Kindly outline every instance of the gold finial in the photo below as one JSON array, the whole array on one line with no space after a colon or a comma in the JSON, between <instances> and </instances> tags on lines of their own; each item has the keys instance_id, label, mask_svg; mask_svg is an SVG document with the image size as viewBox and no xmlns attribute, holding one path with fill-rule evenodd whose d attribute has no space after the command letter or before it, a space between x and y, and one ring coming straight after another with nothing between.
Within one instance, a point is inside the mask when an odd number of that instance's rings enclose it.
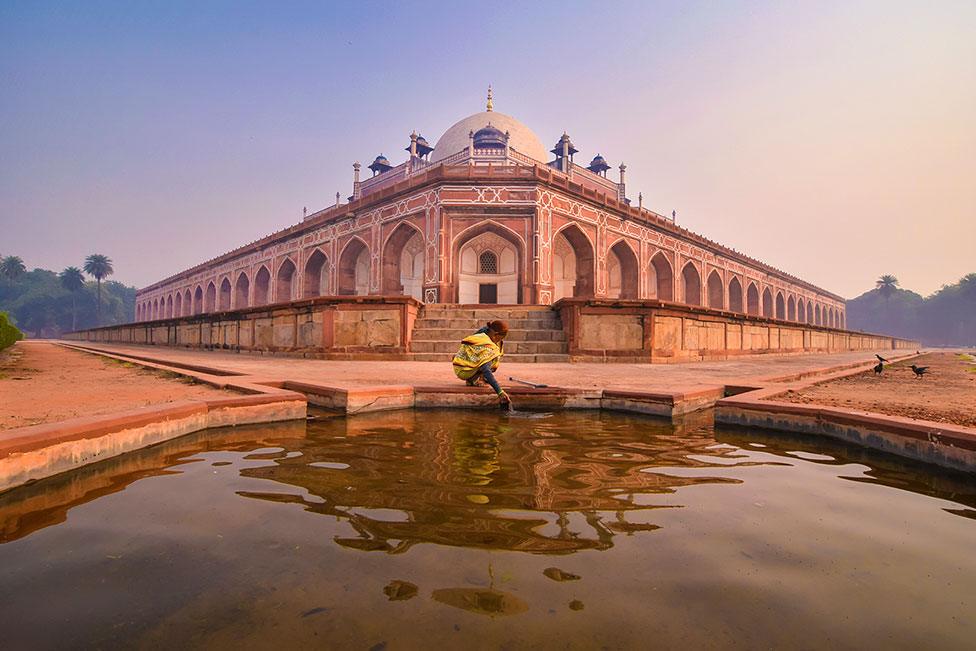
<instances>
[{"instance_id":1,"label":"gold finial","mask_svg":"<svg viewBox=\"0 0 976 651\"><path fill-rule=\"evenodd\" d=\"M486 109L489 113L493 110L492 89L490 83L488 87L487 104Z\"/></svg>"}]
</instances>

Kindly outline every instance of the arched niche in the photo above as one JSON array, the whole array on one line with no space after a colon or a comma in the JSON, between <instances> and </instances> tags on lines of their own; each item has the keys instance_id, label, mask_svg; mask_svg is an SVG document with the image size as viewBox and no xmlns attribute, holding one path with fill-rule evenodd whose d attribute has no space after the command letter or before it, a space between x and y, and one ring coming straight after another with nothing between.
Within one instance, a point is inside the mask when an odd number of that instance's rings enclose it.
<instances>
[{"instance_id":1,"label":"arched niche","mask_svg":"<svg viewBox=\"0 0 976 651\"><path fill-rule=\"evenodd\" d=\"M708 307L716 309L724 309L724 285L717 271L714 270L709 273L707 284Z\"/></svg>"},{"instance_id":2,"label":"arched niche","mask_svg":"<svg viewBox=\"0 0 976 651\"><path fill-rule=\"evenodd\" d=\"M750 282L747 289L747 313L751 315L760 315L760 301L758 289L754 282Z\"/></svg>"},{"instance_id":3,"label":"arched niche","mask_svg":"<svg viewBox=\"0 0 976 651\"><path fill-rule=\"evenodd\" d=\"M733 276L729 283L729 310L734 312L743 313L743 300L742 285L738 278Z\"/></svg>"},{"instance_id":4,"label":"arched niche","mask_svg":"<svg viewBox=\"0 0 976 651\"><path fill-rule=\"evenodd\" d=\"M459 248L458 293L458 302L464 304L519 304L520 262L519 248L512 242L493 231L486 231L469 239Z\"/></svg>"},{"instance_id":5,"label":"arched niche","mask_svg":"<svg viewBox=\"0 0 976 651\"><path fill-rule=\"evenodd\" d=\"M306 262L304 270L304 298L311 298L328 294L328 258L321 250L315 249Z\"/></svg>"},{"instance_id":6,"label":"arched niche","mask_svg":"<svg viewBox=\"0 0 976 651\"><path fill-rule=\"evenodd\" d=\"M786 319L786 310L784 298L782 292L777 292L775 300L775 316L777 319L784 320Z\"/></svg>"},{"instance_id":7,"label":"arched niche","mask_svg":"<svg viewBox=\"0 0 976 651\"><path fill-rule=\"evenodd\" d=\"M339 257L337 277L338 282L337 291L338 295L367 295L369 291L370 253L366 243L354 236L346 245Z\"/></svg>"},{"instance_id":8,"label":"arched niche","mask_svg":"<svg viewBox=\"0 0 976 651\"><path fill-rule=\"evenodd\" d=\"M242 270L238 275L235 283L234 296L234 307L238 309L242 309L249 306L249 298L250 282L246 273Z\"/></svg>"},{"instance_id":9,"label":"arched niche","mask_svg":"<svg viewBox=\"0 0 976 651\"><path fill-rule=\"evenodd\" d=\"M196 315L202 314L204 309L204 294L203 289L199 284L195 290L193 298L193 314Z\"/></svg>"},{"instance_id":10,"label":"arched niche","mask_svg":"<svg viewBox=\"0 0 976 651\"><path fill-rule=\"evenodd\" d=\"M769 288L767 287L763 290L762 299L762 316L769 318L773 317L773 301L772 294Z\"/></svg>"},{"instance_id":11,"label":"arched niche","mask_svg":"<svg viewBox=\"0 0 976 651\"><path fill-rule=\"evenodd\" d=\"M574 223L558 231L553 239L552 256L552 276L554 288L554 301L567 297L593 297L595 287L593 247L583 231Z\"/></svg>"},{"instance_id":12,"label":"arched niche","mask_svg":"<svg viewBox=\"0 0 976 651\"><path fill-rule=\"evenodd\" d=\"M651 259L648 265L648 271L647 285L649 297L662 301L674 301L674 278L673 269L670 262L664 254L665 253L658 251Z\"/></svg>"},{"instance_id":13,"label":"arched niche","mask_svg":"<svg viewBox=\"0 0 976 651\"><path fill-rule=\"evenodd\" d=\"M425 248L422 233L415 227L405 222L399 224L386 240L382 257L382 293L387 294L399 294L408 295L418 300L422 300L423 280L425 261Z\"/></svg>"},{"instance_id":14,"label":"arched niche","mask_svg":"<svg viewBox=\"0 0 976 651\"><path fill-rule=\"evenodd\" d=\"M218 305L220 311L226 311L231 309L232 295L232 287L230 281L227 277L224 277L221 282L218 297Z\"/></svg>"},{"instance_id":15,"label":"arched niche","mask_svg":"<svg viewBox=\"0 0 976 651\"><path fill-rule=\"evenodd\" d=\"M277 274L275 292L275 303L289 302L295 299L296 271L296 267L294 263L290 258L286 258L279 266Z\"/></svg>"},{"instance_id":16,"label":"arched niche","mask_svg":"<svg viewBox=\"0 0 976 651\"><path fill-rule=\"evenodd\" d=\"M607 294L608 298L637 299L639 290L639 265L637 257L632 248L624 241L620 240L610 248L607 259L608 277L608 289Z\"/></svg>"},{"instance_id":17,"label":"arched niche","mask_svg":"<svg viewBox=\"0 0 976 651\"><path fill-rule=\"evenodd\" d=\"M682 269L682 302L688 305L701 306L701 279L697 268L692 262L688 262Z\"/></svg>"},{"instance_id":18,"label":"arched niche","mask_svg":"<svg viewBox=\"0 0 976 651\"><path fill-rule=\"evenodd\" d=\"M270 272L266 266L262 265L255 274L254 283L254 306L260 306L267 305L269 301L271 284L271 276Z\"/></svg>"}]
</instances>

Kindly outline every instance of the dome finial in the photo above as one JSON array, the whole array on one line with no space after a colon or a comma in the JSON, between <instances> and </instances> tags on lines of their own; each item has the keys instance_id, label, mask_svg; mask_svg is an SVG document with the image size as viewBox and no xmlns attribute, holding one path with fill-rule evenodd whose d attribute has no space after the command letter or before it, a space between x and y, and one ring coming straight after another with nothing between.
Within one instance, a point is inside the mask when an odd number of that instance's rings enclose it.
<instances>
[{"instance_id":1,"label":"dome finial","mask_svg":"<svg viewBox=\"0 0 976 651\"><path fill-rule=\"evenodd\" d=\"M492 89L491 85L489 83L488 89L487 100L486 111L490 112L493 110Z\"/></svg>"}]
</instances>

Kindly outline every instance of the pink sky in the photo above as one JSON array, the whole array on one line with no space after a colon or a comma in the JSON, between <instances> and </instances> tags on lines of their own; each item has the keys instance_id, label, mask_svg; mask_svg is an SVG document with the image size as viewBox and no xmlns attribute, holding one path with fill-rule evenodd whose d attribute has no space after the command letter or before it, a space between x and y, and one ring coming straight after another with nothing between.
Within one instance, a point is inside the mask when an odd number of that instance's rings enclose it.
<instances>
[{"instance_id":1,"label":"pink sky","mask_svg":"<svg viewBox=\"0 0 976 651\"><path fill-rule=\"evenodd\" d=\"M303 205L314 211L351 192L351 163L367 163L381 151L398 163L412 128L433 141L455 121L483 108L484 87L494 84L496 110L518 117L549 144L566 129L586 160L600 152L613 164L627 162L629 195L662 214L676 210L680 224L844 296L859 295L882 273L896 274L904 287L926 294L976 268L976 2L870 2L708 5L540 3L463 8L448 4L366 4L344 6L292 3L286 9L193 4L137 9L93 3L71 9L0 6L0 255L21 255L30 267L64 268L97 251L114 259L117 279L140 287L300 220Z\"/></svg>"}]
</instances>

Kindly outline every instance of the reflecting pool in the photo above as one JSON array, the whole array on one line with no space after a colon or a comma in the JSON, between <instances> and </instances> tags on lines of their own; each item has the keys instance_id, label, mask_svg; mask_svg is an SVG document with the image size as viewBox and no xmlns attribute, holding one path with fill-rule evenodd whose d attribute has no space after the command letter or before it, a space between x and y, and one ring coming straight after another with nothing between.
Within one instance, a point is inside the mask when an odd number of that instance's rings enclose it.
<instances>
[{"instance_id":1,"label":"reflecting pool","mask_svg":"<svg viewBox=\"0 0 976 651\"><path fill-rule=\"evenodd\" d=\"M700 648L753 647L971 648L976 636L976 479L835 442L790 435L714 428L708 412L672 422L618 414L567 411L544 418L518 418L492 412L401 411L347 418L203 432L0 495L0 632L3 648L140 647L331 648Z\"/></svg>"}]
</instances>

